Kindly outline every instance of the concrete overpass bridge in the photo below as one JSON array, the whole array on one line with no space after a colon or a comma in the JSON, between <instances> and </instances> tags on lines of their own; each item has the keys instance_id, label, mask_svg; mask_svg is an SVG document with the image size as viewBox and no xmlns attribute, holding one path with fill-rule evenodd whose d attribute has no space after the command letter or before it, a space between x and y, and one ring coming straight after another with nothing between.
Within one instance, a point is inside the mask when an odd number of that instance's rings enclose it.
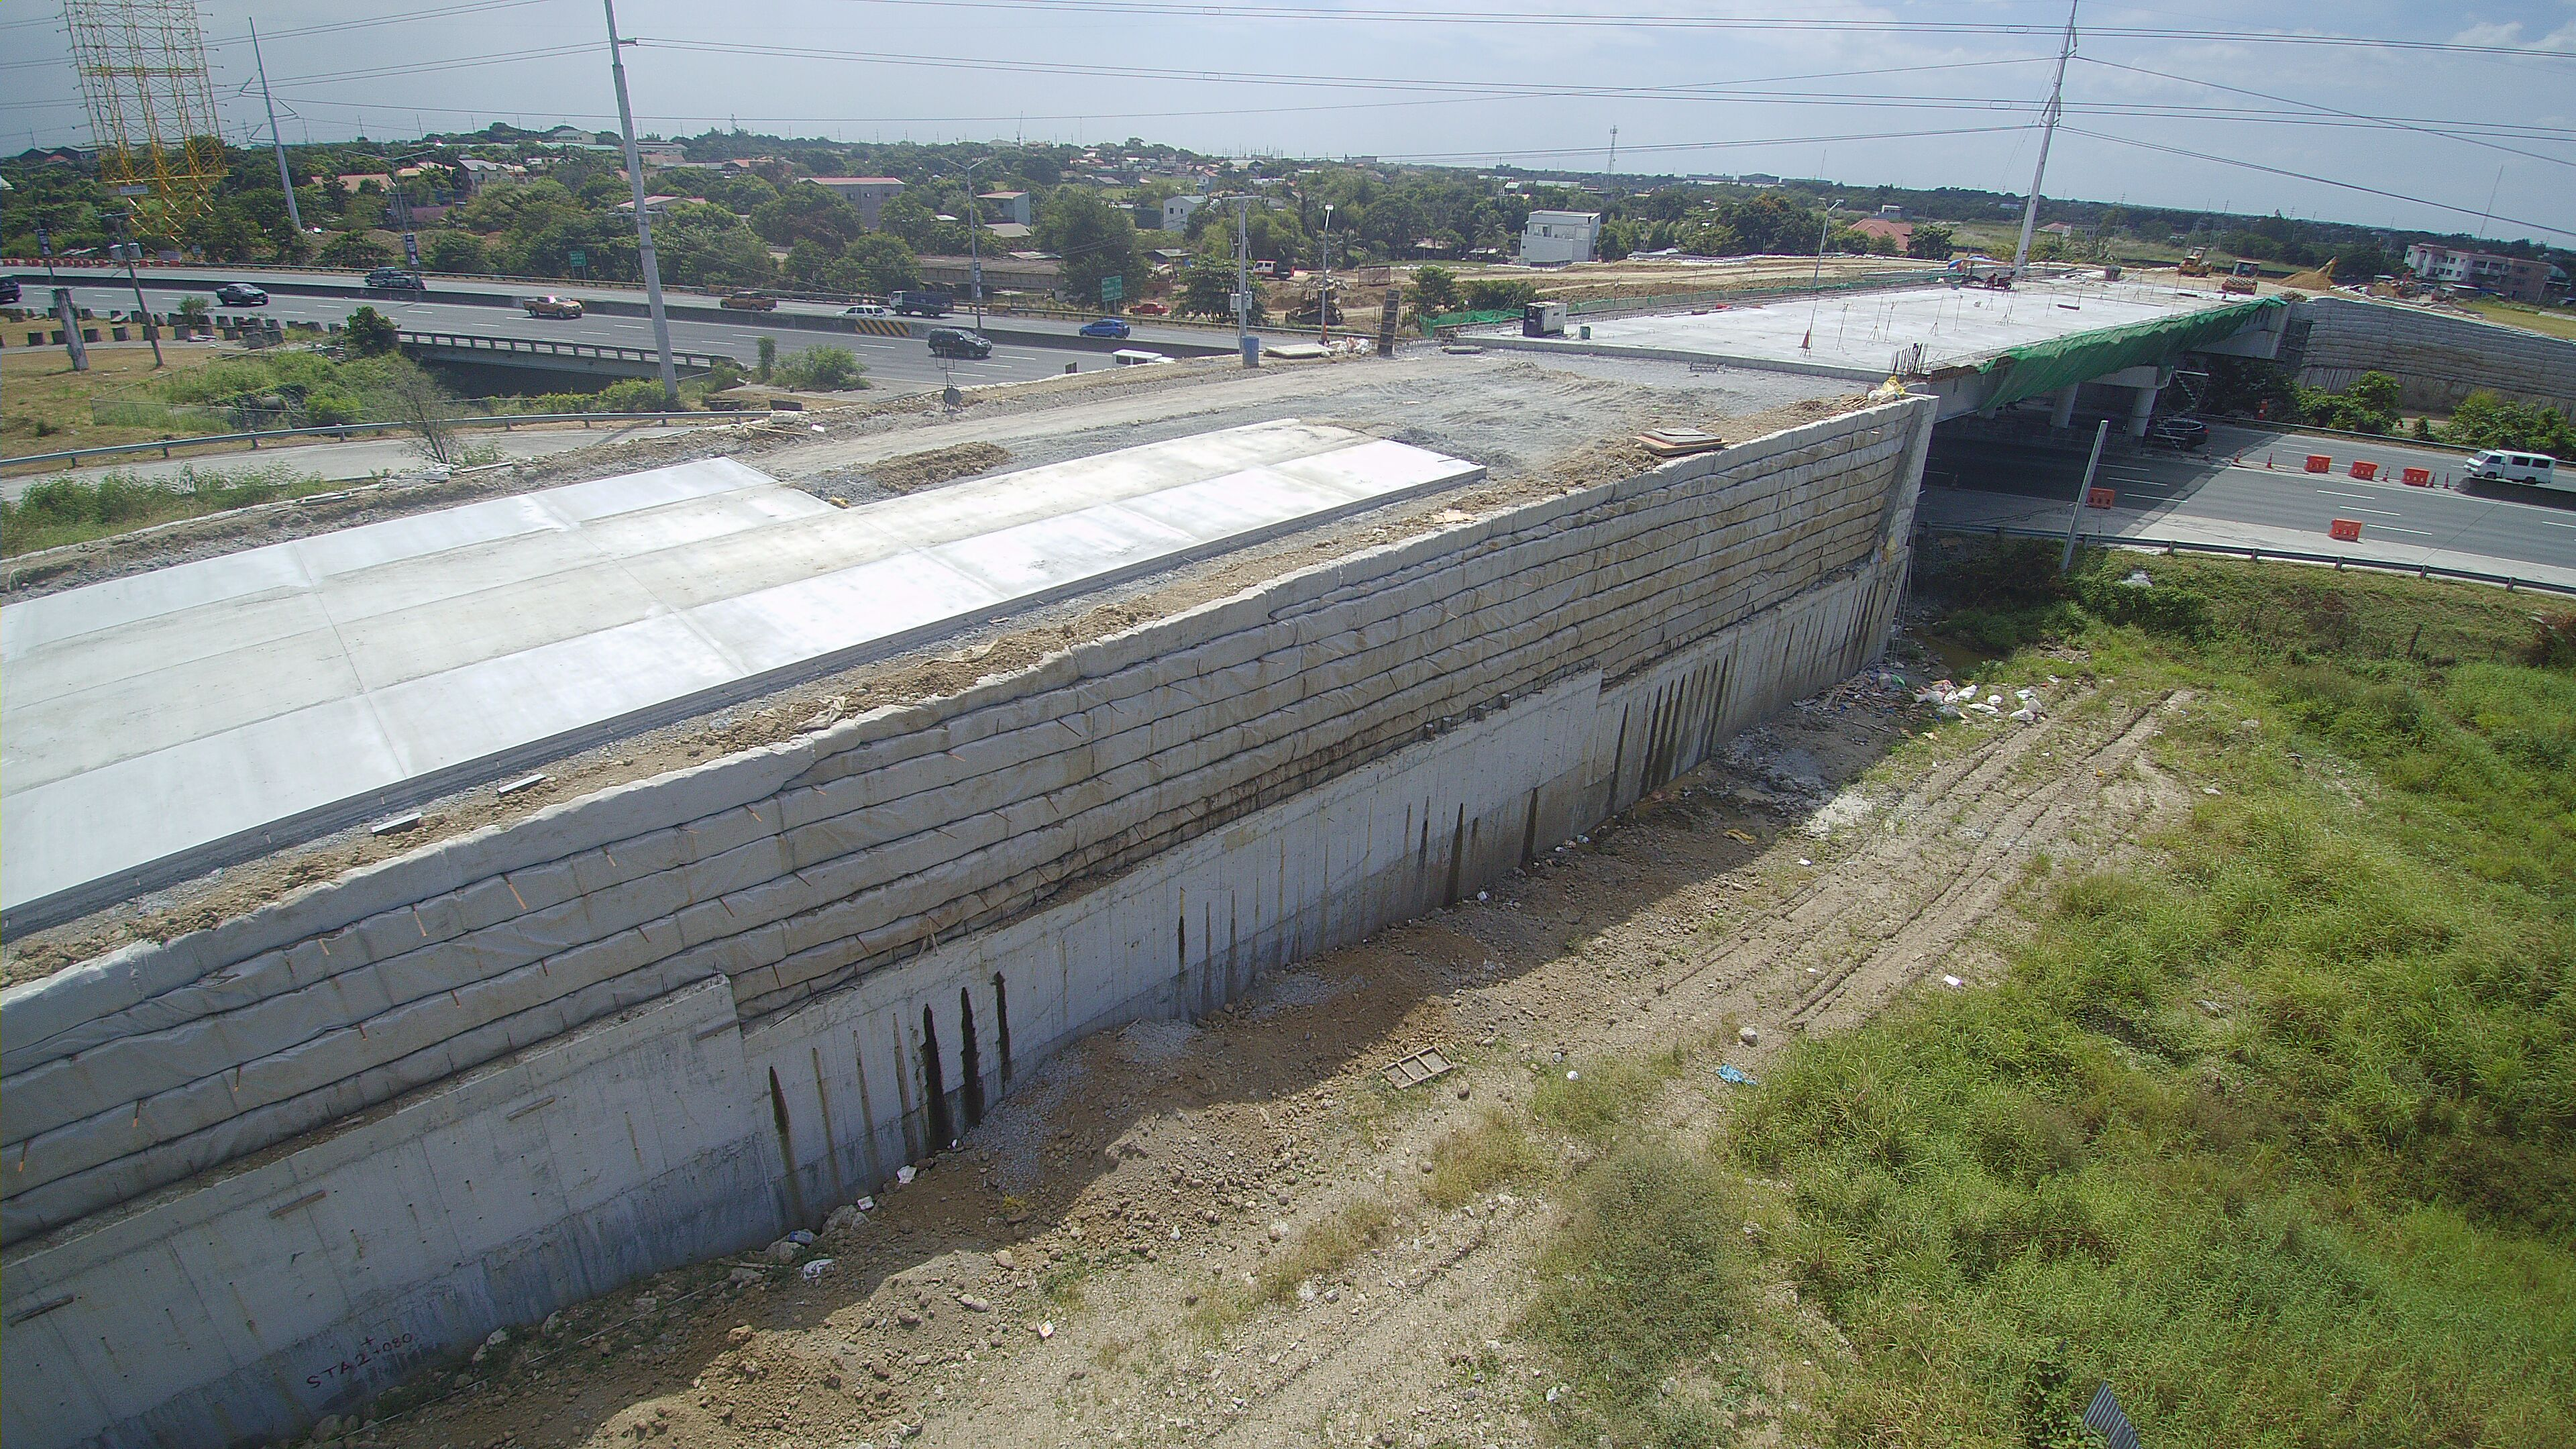
<instances>
[{"instance_id":1,"label":"concrete overpass bridge","mask_svg":"<svg viewBox=\"0 0 2576 1449\"><path fill-rule=\"evenodd\" d=\"M2035 398L2048 400L2054 422L2065 427L2081 402L2088 411L2125 415L2128 432L2143 437L2160 394L2187 353L2274 358L2290 315L2285 298L2245 299L2197 289L2097 279L2055 278L2027 281L2010 291L1953 283L1767 299L1757 304L1669 313L1573 319L1562 336L1526 337L1517 325L1466 334L1483 345L1722 365L1844 379L1866 388L1897 378L1911 393L1938 398L1941 419L1994 412Z\"/></svg>"}]
</instances>

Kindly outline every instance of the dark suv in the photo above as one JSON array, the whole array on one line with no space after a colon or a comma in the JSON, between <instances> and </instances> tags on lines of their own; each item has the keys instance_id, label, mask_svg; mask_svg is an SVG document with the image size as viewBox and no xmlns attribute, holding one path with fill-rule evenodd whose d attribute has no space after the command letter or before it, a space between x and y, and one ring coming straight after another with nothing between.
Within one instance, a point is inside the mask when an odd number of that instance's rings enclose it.
<instances>
[{"instance_id":1,"label":"dark suv","mask_svg":"<svg viewBox=\"0 0 2576 1449\"><path fill-rule=\"evenodd\" d=\"M933 356L942 357L980 359L989 357L993 347L988 339L974 332L955 328L934 328L927 335L928 348Z\"/></svg>"}]
</instances>

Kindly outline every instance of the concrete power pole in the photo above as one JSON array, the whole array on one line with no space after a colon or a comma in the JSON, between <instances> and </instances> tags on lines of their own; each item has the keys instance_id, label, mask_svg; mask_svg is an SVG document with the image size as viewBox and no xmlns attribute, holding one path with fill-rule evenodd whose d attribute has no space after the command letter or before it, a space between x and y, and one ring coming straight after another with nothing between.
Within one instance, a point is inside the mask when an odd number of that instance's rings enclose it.
<instances>
[{"instance_id":1,"label":"concrete power pole","mask_svg":"<svg viewBox=\"0 0 2576 1449\"><path fill-rule=\"evenodd\" d=\"M648 214L644 176L632 118L627 84L620 47L633 42L621 40L617 34L612 0L602 0L610 39L613 78L621 125L626 166L629 173L639 241L639 259L647 290L648 310L658 349L659 373L666 411L680 410L668 324Z\"/></svg>"},{"instance_id":2,"label":"concrete power pole","mask_svg":"<svg viewBox=\"0 0 2576 1449\"><path fill-rule=\"evenodd\" d=\"M265 108L272 135L272 144L290 221L300 241L304 234L291 173L278 128L273 101L265 74L264 61L256 35L255 22L251 22L249 31L254 47L254 55Z\"/></svg>"},{"instance_id":3,"label":"concrete power pole","mask_svg":"<svg viewBox=\"0 0 2576 1449\"><path fill-rule=\"evenodd\" d=\"M2063 78L2075 45L2077 0L2071 0L2060 56L2057 61L2050 97L2043 111L2042 138L2032 183L2025 203L2012 275L2017 282L2026 274L2041 190L2053 135L2061 116Z\"/></svg>"}]
</instances>

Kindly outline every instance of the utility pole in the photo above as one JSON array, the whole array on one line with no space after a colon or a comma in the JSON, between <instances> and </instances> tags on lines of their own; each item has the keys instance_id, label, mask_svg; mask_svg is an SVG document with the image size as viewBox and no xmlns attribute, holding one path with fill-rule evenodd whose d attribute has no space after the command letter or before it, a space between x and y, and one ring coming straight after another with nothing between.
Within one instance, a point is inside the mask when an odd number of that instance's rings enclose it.
<instances>
[{"instance_id":1,"label":"utility pole","mask_svg":"<svg viewBox=\"0 0 2576 1449\"><path fill-rule=\"evenodd\" d=\"M1256 366L1249 326L1251 299L1248 266L1248 209L1254 198L1248 195L1227 199L1238 209L1238 242L1237 247L1238 281L1234 300L1238 323L1238 349L1246 367Z\"/></svg>"},{"instance_id":2,"label":"utility pole","mask_svg":"<svg viewBox=\"0 0 2576 1449\"><path fill-rule=\"evenodd\" d=\"M1801 343L1801 351L1811 350L1814 325L1821 298L1821 265L1830 233L1831 222L1839 207L1839 199L1829 204L1820 223L1819 243L1811 279L1811 311L1810 320Z\"/></svg>"},{"instance_id":3,"label":"utility pole","mask_svg":"<svg viewBox=\"0 0 2576 1449\"><path fill-rule=\"evenodd\" d=\"M964 171L964 176L970 235L970 304L973 310L975 330L980 336L983 323L981 304L983 277L980 260L980 217L973 177L976 169L995 158L987 156L969 164Z\"/></svg>"},{"instance_id":4,"label":"utility pole","mask_svg":"<svg viewBox=\"0 0 2576 1449\"><path fill-rule=\"evenodd\" d=\"M290 169L279 132L274 106L253 21L249 26L263 99L272 135L272 143L287 210L300 244L304 234Z\"/></svg>"},{"instance_id":5,"label":"utility pole","mask_svg":"<svg viewBox=\"0 0 2576 1449\"><path fill-rule=\"evenodd\" d=\"M116 253L126 264L136 303L136 310L144 335L152 346L156 370L165 365L158 335L158 328L153 321L135 267L140 254L140 245L131 240L131 212L114 215L120 237L126 238L116 245Z\"/></svg>"},{"instance_id":6,"label":"utility pole","mask_svg":"<svg viewBox=\"0 0 2576 1449\"><path fill-rule=\"evenodd\" d=\"M1620 129L1615 125L1610 128L1610 140L1607 169L1608 173L1612 175L1616 175L1617 140Z\"/></svg>"},{"instance_id":7,"label":"utility pole","mask_svg":"<svg viewBox=\"0 0 2576 1449\"><path fill-rule=\"evenodd\" d=\"M602 0L610 41L613 80L621 123L625 161L630 178L639 242L639 259L647 290L648 310L658 349L659 373L666 411L680 410L670 337L656 255L650 228L643 169L632 120L627 83L620 46L634 42L621 40L617 34L612 0Z\"/></svg>"},{"instance_id":8,"label":"utility pole","mask_svg":"<svg viewBox=\"0 0 2576 1449\"><path fill-rule=\"evenodd\" d=\"M2043 111L2042 136L2033 178L2023 213L2013 271L2013 279L2019 282L2026 274L2043 179L2053 135L2061 116L2063 78L2075 46L2077 0L2071 0L2060 56L2056 64L2050 97Z\"/></svg>"}]
</instances>

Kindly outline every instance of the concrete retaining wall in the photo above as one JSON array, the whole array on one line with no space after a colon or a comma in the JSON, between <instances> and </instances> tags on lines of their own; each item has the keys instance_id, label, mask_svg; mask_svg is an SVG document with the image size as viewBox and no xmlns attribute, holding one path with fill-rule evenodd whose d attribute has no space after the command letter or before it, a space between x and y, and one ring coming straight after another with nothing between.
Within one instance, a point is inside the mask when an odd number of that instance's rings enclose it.
<instances>
[{"instance_id":1,"label":"concrete retaining wall","mask_svg":"<svg viewBox=\"0 0 2576 1449\"><path fill-rule=\"evenodd\" d=\"M2398 379L2406 407L2446 412L2472 392L2484 390L2513 401L2542 402L2576 417L2576 343L2498 324L2454 317L2420 309L2339 297L2315 297L2295 302L2292 325L2309 324L2297 359L2296 378L2303 385L2341 391L2366 372L2377 371Z\"/></svg>"},{"instance_id":2,"label":"concrete retaining wall","mask_svg":"<svg viewBox=\"0 0 2576 1449\"><path fill-rule=\"evenodd\" d=\"M618 790L402 857L178 941L134 948L0 998L0 1152L6 1159L8 1381L0 1422L12 1444L191 1442L278 1431L387 1383L411 1353L455 1344L646 1272L752 1242L860 1192L971 1124L1023 1066L1102 1024L1221 1005L1259 972L1444 903L1694 764L1742 723L1865 663L1891 622L1932 405L1917 400L1825 422L1320 566L927 704L874 712L815 737ZM323 1351L370 1336L401 1351L357 1361Z\"/></svg>"}]
</instances>

